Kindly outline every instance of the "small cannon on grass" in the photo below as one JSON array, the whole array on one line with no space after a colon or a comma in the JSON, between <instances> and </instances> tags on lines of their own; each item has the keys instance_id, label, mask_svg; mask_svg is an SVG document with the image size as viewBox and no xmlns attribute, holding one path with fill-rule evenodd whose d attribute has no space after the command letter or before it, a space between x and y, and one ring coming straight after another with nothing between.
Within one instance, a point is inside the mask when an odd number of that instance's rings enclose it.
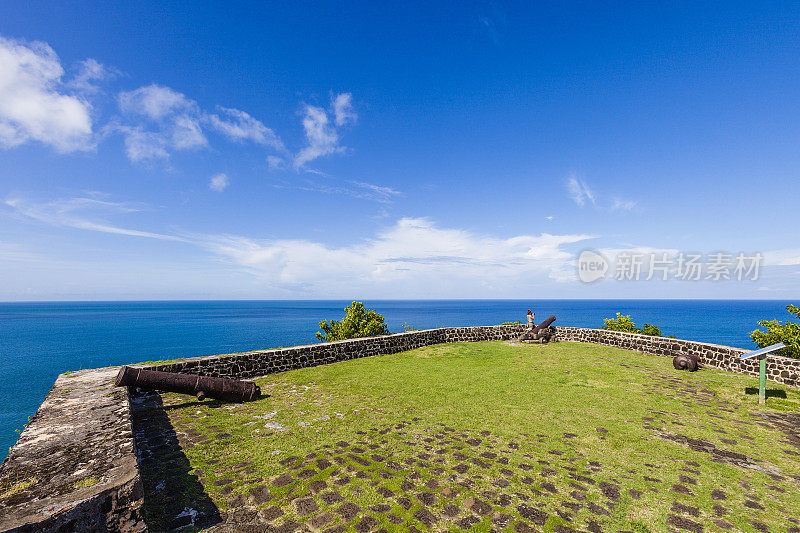
<instances>
[{"instance_id":1,"label":"small cannon on grass","mask_svg":"<svg viewBox=\"0 0 800 533\"><path fill-rule=\"evenodd\" d=\"M518 341L531 342L537 342L546 343L555 338L555 328L549 326L557 319L553 314L536 327L526 330L518 339Z\"/></svg>"},{"instance_id":2,"label":"small cannon on grass","mask_svg":"<svg viewBox=\"0 0 800 533\"><path fill-rule=\"evenodd\" d=\"M697 370L699 361L699 357L694 355L688 354L679 354L673 358L673 365L675 369L680 370L687 370L692 372Z\"/></svg>"},{"instance_id":3,"label":"small cannon on grass","mask_svg":"<svg viewBox=\"0 0 800 533\"><path fill-rule=\"evenodd\" d=\"M201 401L207 397L225 401L242 402L258 399L260 395L260 388L253 382L206 376L157 371L144 368L138 368L123 366L120 370L115 380L115 385L136 387L147 390L159 390L194 395Z\"/></svg>"}]
</instances>

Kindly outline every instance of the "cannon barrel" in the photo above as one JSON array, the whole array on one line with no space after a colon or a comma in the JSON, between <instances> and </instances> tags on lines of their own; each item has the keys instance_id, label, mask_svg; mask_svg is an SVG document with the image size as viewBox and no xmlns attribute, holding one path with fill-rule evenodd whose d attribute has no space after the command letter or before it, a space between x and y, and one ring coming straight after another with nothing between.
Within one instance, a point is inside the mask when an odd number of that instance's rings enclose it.
<instances>
[{"instance_id":1,"label":"cannon barrel","mask_svg":"<svg viewBox=\"0 0 800 533\"><path fill-rule=\"evenodd\" d=\"M554 315L550 315L547 319L537 326L531 330L530 335L534 335L538 333L543 329L546 328L556 320L556 318Z\"/></svg>"},{"instance_id":2,"label":"cannon barrel","mask_svg":"<svg viewBox=\"0 0 800 533\"><path fill-rule=\"evenodd\" d=\"M260 397L260 388L253 382L206 376L157 371L144 368L137 368L122 366L115 380L115 386L129 386L152 390L160 390L195 395L201 400L206 397L227 401L238 402L250 401Z\"/></svg>"}]
</instances>

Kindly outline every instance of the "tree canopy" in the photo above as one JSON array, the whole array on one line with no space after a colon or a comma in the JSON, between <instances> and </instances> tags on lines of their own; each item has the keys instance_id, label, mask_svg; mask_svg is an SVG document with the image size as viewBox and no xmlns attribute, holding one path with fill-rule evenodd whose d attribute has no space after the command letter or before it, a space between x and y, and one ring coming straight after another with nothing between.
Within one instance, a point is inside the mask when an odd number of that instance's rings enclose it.
<instances>
[{"instance_id":1,"label":"tree canopy","mask_svg":"<svg viewBox=\"0 0 800 533\"><path fill-rule=\"evenodd\" d=\"M750 335L753 341L760 347L766 347L781 342L785 343L786 347L778 351L778 354L800 359L800 324L795 322L787 321L785 324L778 320L762 320L757 322L759 326L766 328L766 332L759 330L754 330ZM800 307L789 304L786 308L790 314L800 319Z\"/></svg>"},{"instance_id":2,"label":"tree canopy","mask_svg":"<svg viewBox=\"0 0 800 533\"><path fill-rule=\"evenodd\" d=\"M333 320L329 322L324 320L319 323L320 332L316 332L316 338L324 342L328 342L353 338L369 337L388 334L389 332L384 322L384 317L373 310L366 309L362 302L353 301L351 305L345 308L345 316L341 321Z\"/></svg>"}]
</instances>

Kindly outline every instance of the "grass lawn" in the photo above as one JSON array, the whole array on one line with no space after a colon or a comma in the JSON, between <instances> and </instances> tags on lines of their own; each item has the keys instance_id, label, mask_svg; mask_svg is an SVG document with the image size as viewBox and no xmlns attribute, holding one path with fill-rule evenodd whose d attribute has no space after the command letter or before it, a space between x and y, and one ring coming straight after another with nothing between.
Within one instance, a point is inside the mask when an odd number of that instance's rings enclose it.
<instances>
[{"instance_id":1,"label":"grass lawn","mask_svg":"<svg viewBox=\"0 0 800 533\"><path fill-rule=\"evenodd\" d=\"M190 524L237 530L374 530L583 531L800 531L800 392L769 382L767 406L757 405L757 378L706 369L693 373L674 371L670 359L596 345L565 342L544 345L486 342L439 345L388 356L368 358L271 375L257 380L267 398L245 404L198 402L176 394L150 395L141 401L134 413L134 429L141 452L149 524L155 530Z\"/></svg>"}]
</instances>

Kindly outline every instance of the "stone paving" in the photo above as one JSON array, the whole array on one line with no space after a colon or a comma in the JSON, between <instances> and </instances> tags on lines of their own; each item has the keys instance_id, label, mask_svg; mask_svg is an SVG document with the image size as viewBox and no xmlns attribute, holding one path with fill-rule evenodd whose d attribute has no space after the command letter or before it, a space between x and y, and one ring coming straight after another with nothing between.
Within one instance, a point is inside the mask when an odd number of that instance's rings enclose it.
<instances>
[{"instance_id":1,"label":"stone paving","mask_svg":"<svg viewBox=\"0 0 800 533\"><path fill-rule=\"evenodd\" d=\"M655 464L645 464L645 470L608 468L601 457L587 457L579 451L577 434L565 433L556 440L552 436L523 434L512 440L486 430L470 430L425 423L420 417L354 432L351 438L310 449L303 455L274 457L283 471L265 480L251 461L244 461L215 472L214 479L192 469L179 449L227 438L225 434L206 437L188 427L173 431L166 415L151 415L148 423L134 428L142 455L144 483L168 493L183 489L192 494L187 500L165 499L172 502L157 511L173 517L169 527L209 527L211 531L311 531L338 532L459 530L534 531L617 531L608 526L621 511L654 498L670 508L665 523L650 529L684 531L735 530L728 517L748 514L753 531L771 531L776 511L789 518L784 531L800 532L800 520L792 517L785 495L797 492L798 472L783 472L773 466L680 434L677 413L654 413L640 422L660 437L688 450L677 476L665 476ZM737 420L740 431L728 440L748 439L748 430L759 425L784 431L787 456L800 452L797 414L775 413L761 421ZM708 390L690 390L666 379L662 391L709 407L711 418L730 416ZM706 458L737 466L742 474L735 484L723 486L704 474ZM768 497L751 492L749 477L763 473L771 478ZM201 487L212 482L217 501L229 510L220 513ZM611 437L605 428L592 429L601 440ZM152 395L140 404L159 405L158 395ZM665 414L673 423L662 424Z\"/></svg>"}]
</instances>

